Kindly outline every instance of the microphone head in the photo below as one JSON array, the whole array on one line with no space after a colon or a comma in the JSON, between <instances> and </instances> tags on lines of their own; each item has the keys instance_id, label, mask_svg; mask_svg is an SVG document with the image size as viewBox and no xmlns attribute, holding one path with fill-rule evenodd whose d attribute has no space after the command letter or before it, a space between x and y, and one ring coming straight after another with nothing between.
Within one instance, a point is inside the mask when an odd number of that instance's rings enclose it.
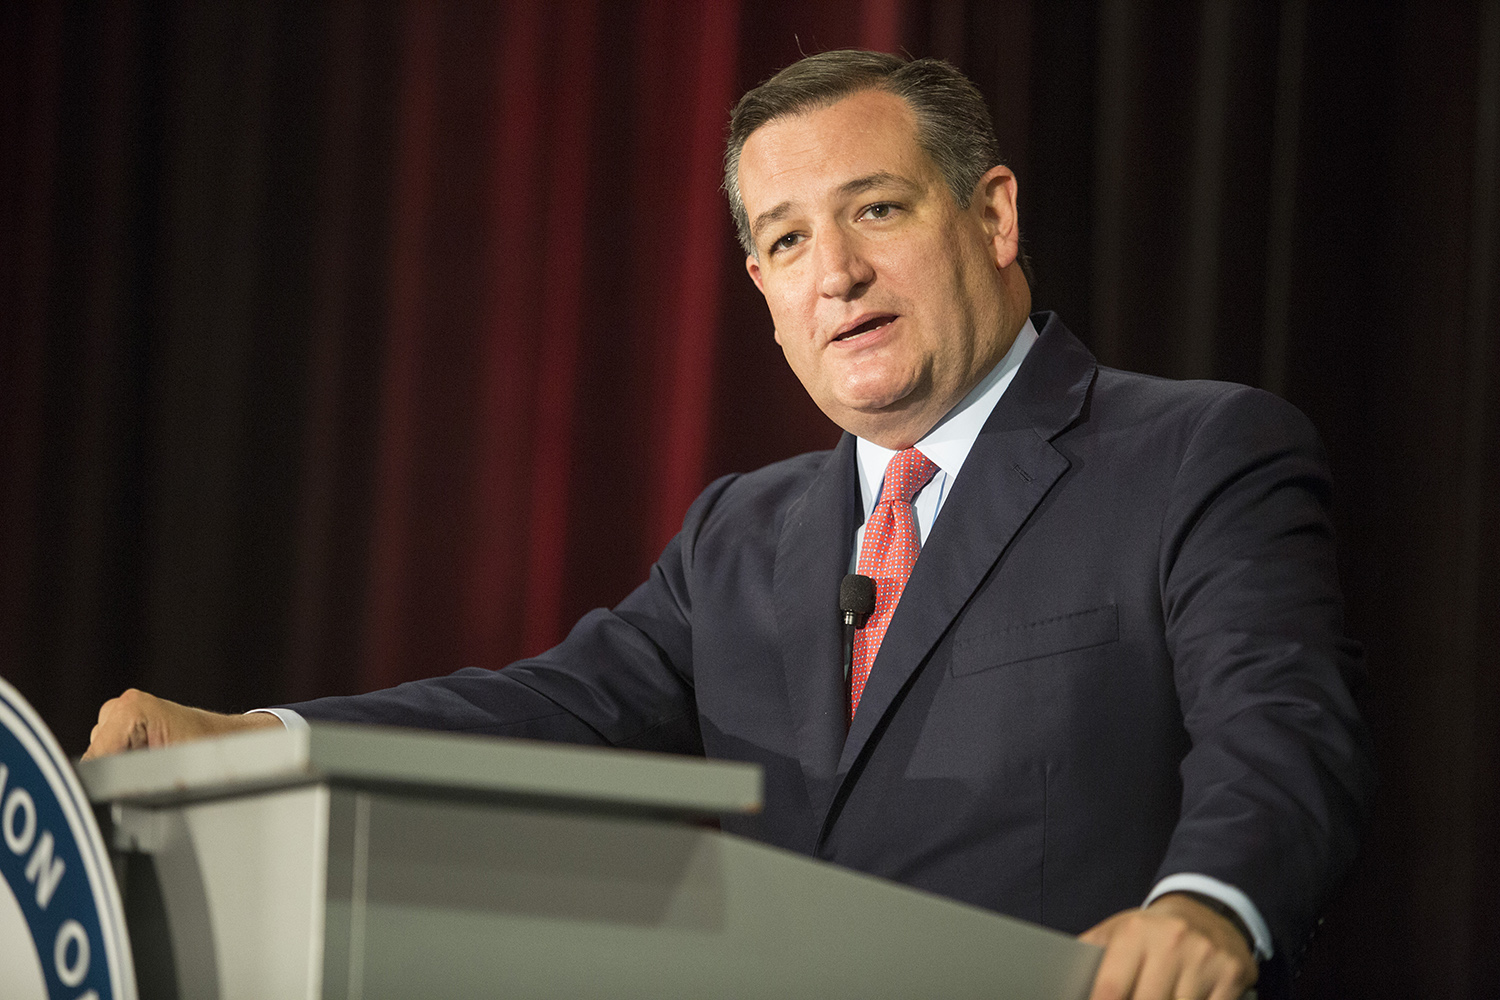
<instances>
[{"instance_id":1,"label":"microphone head","mask_svg":"<svg viewBox=\"0 0 1500 1000\"><path fill-rule=\"evenodd\" d=\"M861 629L867 618L874 610L876 602L876 582L870 577L857 574L849 574L844 576L840 584L839 607L844 614L846 621Z\"/></svg>"}]
</instances>

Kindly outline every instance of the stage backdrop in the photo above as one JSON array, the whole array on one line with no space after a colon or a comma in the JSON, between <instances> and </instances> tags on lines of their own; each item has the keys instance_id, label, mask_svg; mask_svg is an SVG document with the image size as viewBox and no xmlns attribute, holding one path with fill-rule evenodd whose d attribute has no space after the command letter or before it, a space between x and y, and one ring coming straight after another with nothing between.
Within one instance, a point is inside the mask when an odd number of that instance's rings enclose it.
<instances>
[{"instance_id":1,"label":"stage backdrop","mask_svg":"<svg viewBox=\"0 0 1500 1000\"><path fill-rule=\"evenodd\" d=\"M435 3L260 0L240 4L4 3L0 20L0 671L31 699L73 753L83 749L97 704L129 684L221 710L365 689L468 665L494 666L554 643L584 609L616 601L640 580L696 492L714 476L831 443L837 435L788 374L733 240L717 184L724 115L737 94L802 53L855 44L946 57L967 70L989 96L1019 188L1039 307L1057 308L1105 362L1172 376L1229 378L1279 391L1312 415L1330 446L1351 630L1368 644L1371 680L1362 696L1379 741L1384 787L1368 848L1301 980L1307 997L1500 996L1500 583L1499 244L1500 3L1404 3L835 0Z\"/></svg>"}]
</instances>

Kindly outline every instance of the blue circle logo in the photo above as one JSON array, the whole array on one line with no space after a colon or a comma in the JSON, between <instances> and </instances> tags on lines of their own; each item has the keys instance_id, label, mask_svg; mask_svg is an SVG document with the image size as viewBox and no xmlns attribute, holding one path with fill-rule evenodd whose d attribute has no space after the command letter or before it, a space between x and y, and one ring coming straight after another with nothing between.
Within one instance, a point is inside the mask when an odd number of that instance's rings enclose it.
<instances>
[{"instance_id":1,"label":"blue circle logo","mask_svg":"<svg viewBox=\"0 0 1500 1000\"><path fill-rule=\"evenodd\" d=\"M0 984L8 1000L135 1000L136 990L123 911L106 850L88 801L71 767L50 731L16 690L0 678L0 876Z\"/></svg>"}]
</instances>

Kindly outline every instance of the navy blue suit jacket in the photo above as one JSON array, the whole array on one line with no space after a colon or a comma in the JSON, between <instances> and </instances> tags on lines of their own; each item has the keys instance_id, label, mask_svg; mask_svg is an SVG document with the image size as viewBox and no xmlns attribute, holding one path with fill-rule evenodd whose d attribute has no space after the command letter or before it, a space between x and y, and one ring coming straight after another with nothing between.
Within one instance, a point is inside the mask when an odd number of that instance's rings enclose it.
<instances>
[{"instance_id":1,"label":"navy blue suit jacket","mask_svg":"<svg viewBox=\"0 0 1500 1000\"><path fill-rule=\"evenodd\" d=\"M1161 876L1201 872L1241 888L1258 904L1280 949L1296 950L1355 851L1372 781L1365 735L1348 691L1359 650L1344 638L1327 507L1329 479L1317 436L1300 412L1272 395L1239 385L1162 380L1103 368L1054 316L1038 315L1039 339L982 431L930 533L878 654L856 718L846 735L837 595L861 514L852 436L834 448L714 482L697 500L643 585L612 610L590 612L556 649L497 671L474 668L377 693L294 705L303 715L683 752L758 763L765 769L766 803L761 815L725 818L724 829L1074 933L1140 901Z\"/></svg>"}]
</instances>

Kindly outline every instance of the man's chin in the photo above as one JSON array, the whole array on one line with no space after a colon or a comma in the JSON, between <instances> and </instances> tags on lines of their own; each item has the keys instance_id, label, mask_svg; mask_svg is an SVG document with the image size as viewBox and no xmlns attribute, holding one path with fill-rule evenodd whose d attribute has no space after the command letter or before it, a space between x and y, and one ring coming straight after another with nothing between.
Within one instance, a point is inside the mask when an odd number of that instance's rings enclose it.
<instances>
[{"instance_id":1,"label":"man's chin","mask_svg":"<svg viewBox=\"0 0 1500 1000\"><path fill-rule=\"evenodd\" d=\"M889 400L850 403L842 401L838 408L844 419L835 416L836 422L875 423L888 420L899 420L909 411L910 407L907 397L897 397Z\"/></svg>"},{"instance_id":2,"label":"man's chin","mask_svg":"<svg viewBox=\"0 0 1500 1000\"><path fill-rule=\"evenodd\" d=\"M917 394L909 393L880 404L846 405L835 413L825 408L824 412L844 430L884 447L898 449L908 447L928 431L937 418L925 420Z\"/></svg>"},{"instance_id":3,"label":"man's chin","mask_svg":"<svg viewBox=\"0 0 1500 1000\"><path fill-rule=\"evenodd\" d=\"M890 415L899 415L908 411L919 402L918 380L910 378L879 380L865 380L857 386L846 385L835 401L845 411L867 419L878 419Z\"/></svg>"}]
</instances>

